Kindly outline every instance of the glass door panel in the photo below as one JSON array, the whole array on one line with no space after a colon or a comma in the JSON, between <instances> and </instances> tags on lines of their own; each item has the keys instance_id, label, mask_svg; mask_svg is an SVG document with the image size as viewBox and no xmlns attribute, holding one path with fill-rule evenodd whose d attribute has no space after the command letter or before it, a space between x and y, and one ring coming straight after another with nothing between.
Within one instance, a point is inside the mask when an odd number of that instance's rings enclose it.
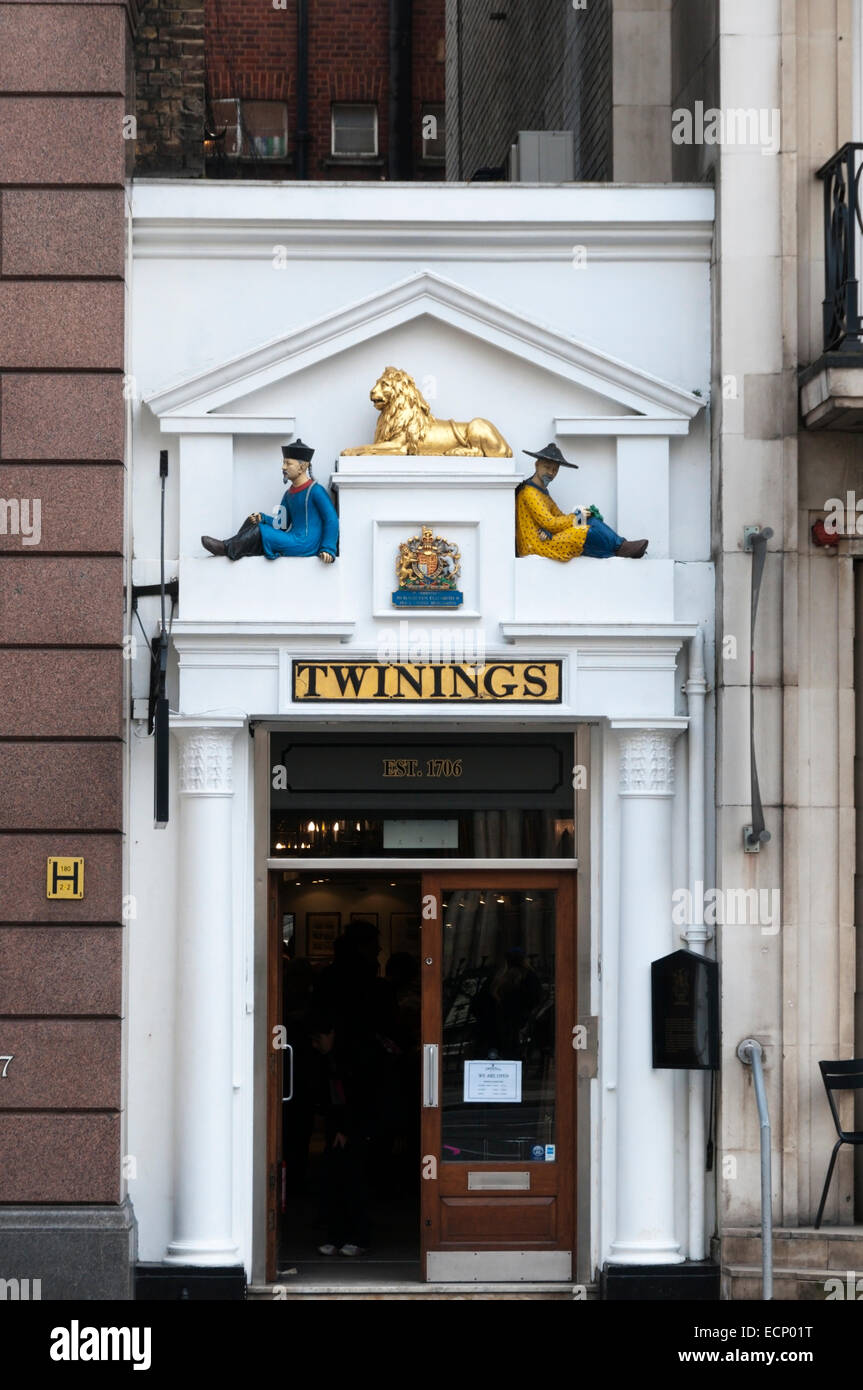
<instances>
[{"instance_id":1,"label":"glass door panel","mask_svg":"<svg viewBox=\"0 0 863 1390\"><path fill-rule=\"evenodd\" d=\"M554 1161L556 1150L555 1104L555 892L547 889L454 889L444 879L441 1001L441 1162L516 1163Z\"/></svg>"}]
</instances>

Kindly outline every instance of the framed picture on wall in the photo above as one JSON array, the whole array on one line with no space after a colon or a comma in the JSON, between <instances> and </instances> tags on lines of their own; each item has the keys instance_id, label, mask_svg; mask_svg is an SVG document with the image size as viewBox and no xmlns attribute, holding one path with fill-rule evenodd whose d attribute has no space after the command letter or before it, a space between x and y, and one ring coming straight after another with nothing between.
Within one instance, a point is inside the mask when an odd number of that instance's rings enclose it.
<instances>
[{"instance_id":1,"label":"framed picture on wall","mask_svg":"<svg viewBox=\"0 0 863 1390\"><path fill-rule=\"evenodd\" d=\"M379 916L378 912L351 911L349 921L368 921L372 923L377 927L379 926Z\"/></svg>"},{"instance_id":2,"label":"framed picture on wall","mask_svg":"<svg viewBox=\"0 0 863 1390\"><path fill-rule=\"evenodd\" d=\"M419 914L415 912L393 912L390 916L391 946L392 955L402 951L414 955L419 953L420 933L420 921Z\"/></svg>"},{"instance_id":3,"label":"framed picture on wall","mask_svg":"<svg viewBox=\"0 0 863 1390\"><path fill-rule=\"evenodd\" d=\"M307 955L311 958L326 958L332 956L333 944L341 929L341 912L306 912L306 945Z\"/></svg>"}]
</instances>

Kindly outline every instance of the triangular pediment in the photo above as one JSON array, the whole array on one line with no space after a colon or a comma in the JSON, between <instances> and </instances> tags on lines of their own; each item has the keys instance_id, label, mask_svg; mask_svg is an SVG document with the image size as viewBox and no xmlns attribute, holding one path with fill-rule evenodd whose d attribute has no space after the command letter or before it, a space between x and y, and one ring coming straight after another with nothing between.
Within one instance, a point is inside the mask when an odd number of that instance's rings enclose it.
<instances>
[{"instance_id":1,"label":"triangular pediment","mask_svg":"<svg viewBox=\"0 0 863 1390\"><path fill-rule=\"evenodd\" d=\"M191 426L229 420L232 432L260 429L259 393L318 364L425 317L553 375L601 400L602 433L613 433L616 420L638 429L639 418L653 423L653 432L683 433L705 402L700 398L443 277L423 271L172 386L154 393L145 401L166 429L177 429L181 420ZM576 421L559 420L562 434Z\"/></svg>"}]
</instances>

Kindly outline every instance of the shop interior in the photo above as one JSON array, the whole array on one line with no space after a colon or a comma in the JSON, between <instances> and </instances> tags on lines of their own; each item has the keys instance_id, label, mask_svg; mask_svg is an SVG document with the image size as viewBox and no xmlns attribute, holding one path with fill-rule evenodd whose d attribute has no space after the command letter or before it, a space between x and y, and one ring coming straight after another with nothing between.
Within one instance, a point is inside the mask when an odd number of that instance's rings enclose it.
<instances>
[{"instance_id":1,"label":"shop interior","mask_svg":"<svg viewBox=\"0 0 863 1390\"><path fill-rule=\"evenodd\" d=\"M285 1079L279 1172L279 1211L278 1271L338 1284L358 1278L419 1279L420 1085L420 878L410 874L277 872L281 952L281 1017L286 1030Z\"/></svg>"}]
</instances>

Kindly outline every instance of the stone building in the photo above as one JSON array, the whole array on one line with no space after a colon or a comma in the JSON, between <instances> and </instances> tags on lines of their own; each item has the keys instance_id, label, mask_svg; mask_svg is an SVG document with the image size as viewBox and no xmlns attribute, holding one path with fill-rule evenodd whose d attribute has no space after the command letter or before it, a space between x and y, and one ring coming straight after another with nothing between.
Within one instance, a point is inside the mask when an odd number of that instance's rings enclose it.
<instances>
[{"instance_id":1,"label":"stone building","mask_svg":"<svg viewBox=\"0 0 863 1390\"><path fill-rule=\"evenodd\" d=\"M0 547L0 751L3 790L0 814L0 984L4 1062L0 1096L0 1151L4 1176L0 1260L7 1278L43 1278L46 1296L130 1297L135 1246L123 1166L124 864L128 663L123 661L124 591L128 576L124 376L127 184L134 144L126 138L134 3L49 4L0 6L0 487L5 507ZM46 866L51 856L84 858L83 897L46 900Z\"/></svg>"}]
</instances>

